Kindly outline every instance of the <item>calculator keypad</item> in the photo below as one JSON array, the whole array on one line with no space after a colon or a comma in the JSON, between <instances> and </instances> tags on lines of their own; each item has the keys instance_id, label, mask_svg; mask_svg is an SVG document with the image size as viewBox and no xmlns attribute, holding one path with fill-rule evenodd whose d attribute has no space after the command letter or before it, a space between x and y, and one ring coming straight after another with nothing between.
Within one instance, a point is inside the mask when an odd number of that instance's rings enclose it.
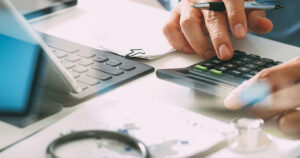
<instances>
[{"instance_id":1,"label":"calculator keypad","mask_svg":"<svg viewBox=\"0 0 300 158\"><path fill-rule=\"evenodd\" d=\"M231 80L230 76L231 77L236 79L240 77L241 81L250 79L262 70L279 64L283 62L281 62L272 60L272 59L265 58L261 58L260 56L252 54L247 54L244 52L236 50L234 54L232 59L228 61L222 61L216 57L214 57L205 61L199 63L190 67L189 72L195 75L197 75L203 77L207 76L207 78L209 78L216 77L213 79L220 80Z\"/></svg>"}]
</instances>

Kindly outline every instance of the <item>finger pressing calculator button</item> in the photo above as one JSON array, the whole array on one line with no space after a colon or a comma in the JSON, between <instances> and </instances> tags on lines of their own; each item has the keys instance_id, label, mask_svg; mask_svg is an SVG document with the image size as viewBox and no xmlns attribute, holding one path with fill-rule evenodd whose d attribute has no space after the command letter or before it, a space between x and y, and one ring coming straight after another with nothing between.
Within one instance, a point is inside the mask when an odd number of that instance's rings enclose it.
<instances>
[{"instance_id":1,"label":"finger pressing calculator button","mask_svg":"<svg viewBox=\"0 0 300 158\"><path fill-rule=\"evenodd\" d=\"M196 70L200 70L204 72L208 71L208 68L204 66L198 65L197 65L193 68Z\"/></svg>"},{"instance_id":2,"label":"finger pressing calculator button","mask_svg":"<svg viewBox=\"0 0 300 158\"><path fill-rule=\"evenodd\" d=\"M214 75L221 76L223 74L222 71L216 70L217 69L212 69L211 68L210 73Z\"/></svg>"}]
</instances>

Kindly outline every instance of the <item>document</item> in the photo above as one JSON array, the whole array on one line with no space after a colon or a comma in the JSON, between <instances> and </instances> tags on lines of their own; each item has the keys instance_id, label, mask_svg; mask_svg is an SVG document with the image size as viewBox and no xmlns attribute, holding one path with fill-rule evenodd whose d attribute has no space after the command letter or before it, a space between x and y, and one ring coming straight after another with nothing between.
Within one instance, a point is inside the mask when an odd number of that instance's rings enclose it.
<instances>
[{"instance_id":1,"label":"document","mask_svg":"<svg viewBox=\"0 0 300 158\"><path fill-rule=\"evenodd\" d=\"M157 8L133 1L126 0L121 1L117 1L113 1L111 6L123 6L115 8L114 13L115 14L111 14L107 17L103 17L102 20L107 26L104 32L97 39L99 47L114 52L123 56L139 58L152 59L158 58L168 53L175 51L170 45L164 36L162 31L164 25L167 21L169 17L169 12L162 9Z\"/></svg>"}]
</instances>

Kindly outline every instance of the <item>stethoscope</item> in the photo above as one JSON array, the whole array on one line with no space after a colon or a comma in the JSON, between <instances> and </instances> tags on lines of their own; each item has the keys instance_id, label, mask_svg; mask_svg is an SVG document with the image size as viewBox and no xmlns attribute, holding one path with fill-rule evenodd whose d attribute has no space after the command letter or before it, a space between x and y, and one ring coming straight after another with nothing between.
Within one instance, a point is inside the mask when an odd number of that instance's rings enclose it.
<instances>
[{"instance_id":1,"label":"stethoscope","mask_svg":"<svg viewBox=\"0 0 300 158\"><path fill-rule=\"evenodd\" d=\"M59 146L67 144L76 141L84 139L94 138L95 139L99 139L104 138L118 141L130 146L137 150L140 154L141 156L139 157L144 158L151 158L149 151L145 144L143 143L139 140L129 135L118 132L102 130L90 130L88 131L84 131L76 132L68 134L56 139L49 144L46 151L46 157L49 158L59 158L55 153L55 151Z\"/></svg>"}]
</instances>

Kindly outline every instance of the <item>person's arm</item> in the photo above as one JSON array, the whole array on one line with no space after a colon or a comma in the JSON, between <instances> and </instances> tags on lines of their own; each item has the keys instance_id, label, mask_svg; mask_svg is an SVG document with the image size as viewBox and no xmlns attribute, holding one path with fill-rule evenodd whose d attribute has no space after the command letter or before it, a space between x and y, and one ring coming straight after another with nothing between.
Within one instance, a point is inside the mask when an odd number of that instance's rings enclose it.
<instances>
[{"instance_id":1,"label":"person's arm","mask_svg":"<svg viewBox=\"0 0 300 158\"><path fill-rule=\"evenodd\" d=\"M254 105L253 110L253 114L256 116L267 120L275 116L279 116L278 121L278 127L285 133L295 135L300 135L300 111L296 109L300 107L300 56L290 61L268 69L263 70L250 80L246 81L240 86L236 89L226 98L224 102L225 106L229 109L239 109L246 105L241 104L240 97L241 91L248 86L257 82L263 81L269 83L271 87L271 92L265 100L258 103Z\"/></svg>"},{"instance_id":2,"label":"person's arm","mask_svg":"<svg viewBox=\"0 0 300 158\"><path fill-rule=\"evenodd\" d=\"M254 31L252 32L263 34L271 31L273 27L272 23L269 19L265 18L265 12L256 10L248 11L244 11L244 0L223 0L227 9L227 13L210 11L206 10L201 10L191 7L194 3L213 1L215 0L182 0L172 11L170 19L165 26L163 30L164 34L171 45L178 50L187 53L192 53L196 52L206 58L209 58L216 55L223 60L230 60L233 54L233 50L229 35L229 31L230 29L236 39L243 39L249 31Z\"/></svg>"}]
</instances>

